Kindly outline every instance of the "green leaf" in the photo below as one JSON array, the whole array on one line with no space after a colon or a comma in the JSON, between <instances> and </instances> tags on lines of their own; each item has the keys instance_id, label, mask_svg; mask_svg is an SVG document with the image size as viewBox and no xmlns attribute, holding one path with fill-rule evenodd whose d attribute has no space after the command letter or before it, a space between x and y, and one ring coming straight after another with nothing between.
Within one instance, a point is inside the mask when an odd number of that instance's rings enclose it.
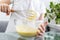
<instances>
[{"instance_id":1,"label":"green leaf","mask_svg":"<svg viewBox=\"0 0 60 40\"><path fill-rule=\"evenodd\" d=\"M50 12L47 8L46 11L47 13L51 13Z\"/></svg>"},{"instance_id":2,"label":"green leaf","mask_svg":"<svg viewBox=\"0 0 60 40\"><path fill-rule=\"evenodd\" d=\"M60 24L60 18L56 18L56 23L59 24Z\"/></svg>"},{"instance_id":3,"label":"green leaf","mask_svg":"<svg viewBox=\"0 0 60 40\"><path fill-rule=\"evenodd\" d=\"M55 4L52 2L51 1L49 7L50 5L50 9L46 9L47 13L52 13L56 14L56 22L59 23L60 23L60 19L57 18L60 18L60 3ZM50 14L49 16L53 19L53 18Z\"/></svg>"},{"instance_id":4,"label":"green leaf","mask_svg":"<svg viewBox=\"0 0 60 40\"><path fill-rule=\"evenodd\" d=\"M54 8L54 6L53 2L50 2L50 8Z\"/></svg>"}]
</instances>

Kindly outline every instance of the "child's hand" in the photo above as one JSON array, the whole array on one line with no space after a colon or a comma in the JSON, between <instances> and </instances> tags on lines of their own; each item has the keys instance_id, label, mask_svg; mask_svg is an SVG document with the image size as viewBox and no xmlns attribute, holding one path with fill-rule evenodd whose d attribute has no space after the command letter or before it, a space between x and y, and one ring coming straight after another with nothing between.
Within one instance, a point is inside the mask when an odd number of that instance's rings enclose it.
<instances>
[{"instance_id":1,"label":"child's hand","mask_svg":"<svg viewBox=\"0 0 60 40\"><path fill-rule=\"evenodd\" d=\"M41 25L40 26L38 29L37 33L37 37L42 36L43 36L43 35L45 32L45 27L47 24L47 22L46 22Z\"/></svg>"}]
</instances>

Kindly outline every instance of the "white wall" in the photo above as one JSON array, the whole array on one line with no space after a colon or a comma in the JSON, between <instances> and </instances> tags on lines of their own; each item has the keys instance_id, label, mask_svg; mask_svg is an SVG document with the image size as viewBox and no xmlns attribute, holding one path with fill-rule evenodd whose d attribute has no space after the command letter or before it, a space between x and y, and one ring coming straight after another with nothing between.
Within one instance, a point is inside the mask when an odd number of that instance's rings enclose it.
<instances>
[{"instance_id":1,"label":"white wall","mask_svg":"<svg viewBox=\"0 0 60 40\"><path fill-rule=\"evenodd\" d=\"M11 16L6 16L5 12L4 14L0 13L0 21L8 21L10 17ZM56 2L60 2L60 0L59 1L57 0L42 0L45 4L47 9L48 7L49 9L49 2L52 1Z\"/></svg>"}]
</instances>

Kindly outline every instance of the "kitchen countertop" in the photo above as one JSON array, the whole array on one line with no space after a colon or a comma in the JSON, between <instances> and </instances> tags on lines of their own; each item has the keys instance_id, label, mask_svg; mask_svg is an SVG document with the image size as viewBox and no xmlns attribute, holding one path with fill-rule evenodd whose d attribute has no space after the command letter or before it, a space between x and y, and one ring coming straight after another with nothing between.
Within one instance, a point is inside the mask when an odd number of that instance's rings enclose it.
<instances>
[{"instance_id":1,"label":"kitchen countertop","mask_svg":"<svg viewBox=\"0 0 60 40\"><path fill-rule=\"evenodd\" d=\"M1 33L0 31L0 40L22 40L26 40L26 39L23 39L25 38L22 39L22 37L19 36L16 32L8 33ZM44 35L45 40L60 40L60 33L49 32L45 33L45 37ZM32 39L28 39L27 40L30 40Z\"/></svg>"}]
</instances>

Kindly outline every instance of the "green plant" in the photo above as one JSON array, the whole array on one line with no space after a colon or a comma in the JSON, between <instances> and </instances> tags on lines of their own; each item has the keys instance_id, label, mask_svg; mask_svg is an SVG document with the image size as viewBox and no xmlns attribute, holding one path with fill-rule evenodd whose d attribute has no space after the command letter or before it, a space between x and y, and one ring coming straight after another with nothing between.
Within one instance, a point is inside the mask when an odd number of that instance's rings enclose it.
<instances>
[{"instance_id":1,"label":"green plant","mask_svg":"<svg viewBox=\"0 0 60 40\"><path fill-rule=\"evenodd\" d=\"M60 24L60 3L54 4L56 3L50 2L50 6L49 4L50 9L46 9L48 15L48 13L49 13L53 14L53 15L51 15L52 20L53 18L53 17L54 13L56 16L56 20L55 20L57 24Z\"/></svg>"}]
</instances>

